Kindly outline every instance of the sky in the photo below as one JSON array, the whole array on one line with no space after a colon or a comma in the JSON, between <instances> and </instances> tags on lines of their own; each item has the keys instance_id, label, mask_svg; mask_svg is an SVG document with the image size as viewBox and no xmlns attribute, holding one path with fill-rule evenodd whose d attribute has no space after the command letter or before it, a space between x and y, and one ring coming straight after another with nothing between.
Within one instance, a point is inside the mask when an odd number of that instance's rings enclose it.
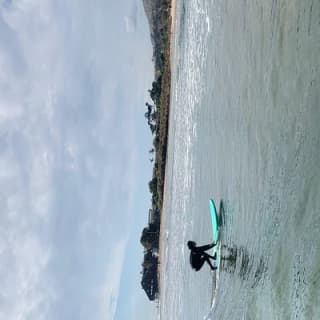
<instances>
[{"instance_id":1,"label":"sky","mask_svg":"<svg viewBox=\"0 0 320 320\"><path fill-rule=\"evenodd\" d=\"M144 118L145 106L153 77L152 50L148 27L141 0L0 0L0 284L0 319L13 320L91 319L96 320L151 319L155 317L155 305L149 302L140 286L143 249L139 242L142 229L147 223L147 212L151 201L147 184L151 177L151 166L148 155L152 138Z\"/></svg>"}]
</instances>

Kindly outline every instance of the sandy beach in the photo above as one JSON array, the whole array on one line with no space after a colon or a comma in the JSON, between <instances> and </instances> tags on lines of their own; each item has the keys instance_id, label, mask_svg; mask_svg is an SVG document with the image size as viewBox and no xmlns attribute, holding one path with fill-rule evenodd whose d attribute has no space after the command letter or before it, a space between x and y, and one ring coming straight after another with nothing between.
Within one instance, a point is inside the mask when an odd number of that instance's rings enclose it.
<instances>
[{"instance_id":1,"label":"sandy beach","mask_svg":"<svg viewBox=\"0 0 320 320\"><path fill-rule=\"evenodd\" d=\"M161 212L161 223L160 227L159 246L159 257L158 261L159 265L158 277L160 292L161 295L161 281L162 267L163 267L161 262L163 257L164 249L163 247L165 234L164 235L164 230L166 214L165 210L166 208L166 197L165 197L167 190L167 167L166 170L164 186L163 201ZM175 0L171 0L170 20L171 24L170 29L170 64L172 69L172 63L173 53L174 47L173 49L175 26L175 14L176 4Z\"/></svg>"},{"instance_id":2,"label":"sandy beach","mask_svg":"<svg viewBox=\"0 0 320 320\"><path fill-rule=\"evenodd\" d=\"M172 68L173 51L173 47L175 31L175 22L176 6L176 2L177 1L173 0L171 2L171 9L170 13L171 17L171 25L170 30L171 34L170 43L170 58L171 66Z\"/></svg>"}]
</instances>

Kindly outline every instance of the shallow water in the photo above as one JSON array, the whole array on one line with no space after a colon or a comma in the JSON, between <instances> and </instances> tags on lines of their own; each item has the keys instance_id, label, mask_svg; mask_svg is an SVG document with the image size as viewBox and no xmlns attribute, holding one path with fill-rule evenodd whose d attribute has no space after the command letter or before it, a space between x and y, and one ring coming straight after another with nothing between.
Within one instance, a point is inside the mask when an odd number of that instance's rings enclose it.
<instances>
[{"instance_id":1,"label":"shallow water","mask_svg":"<svg viewBox=\"0 0 320 320\"><path fill-rule=\"evenodd\" d=\"M210 319L320 319L320 169L320 108L319 104L320 22L320 1L276 1L214 1L193 1L177 1L177 21L172 86L172 102L170 123L166 201L166 236L164 243L160 314L162 319L202 319L208 315ZM202 244L210 242L210 221L208 201L212 197L224 205L224 222L222 240L225 247L225 256L230 258L223 263L214 309L210 310L212 286L212 276L206 266L198 273L192 271L188 263L188 250L185 244L190 238Z\"/></svg>"}]
</instances>

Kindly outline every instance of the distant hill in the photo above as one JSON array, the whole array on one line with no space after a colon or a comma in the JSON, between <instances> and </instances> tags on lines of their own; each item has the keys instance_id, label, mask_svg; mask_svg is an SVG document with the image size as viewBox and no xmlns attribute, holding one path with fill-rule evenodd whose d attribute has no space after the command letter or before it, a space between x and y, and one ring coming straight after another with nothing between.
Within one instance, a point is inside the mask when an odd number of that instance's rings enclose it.
<instances>
[{"instance_id":1,"label":"distant hill","mask_svg":"<svg viewBox=\"0 0 320 320\"><path fill-rule=\"evenodd\" d=\"M152 43L153 41L153 24L154 26L153 18L153 14L152 14L155 9L155 2L157 1L151 0L142 0L143 2L144 10L148 21L150 32Z\"/></svg>"},{"instance_id":2,"label":"distant hill","mask_svg":"<svg viewBox=\"0 0 320 320\"><path fill-rule=\"evenodd\" d=\"M171 2L170 0L142 0L146 16L149 24L151 41L153 46L153 59L155 66L155 79L157 79L163 69L164 63L164 57L165 45L168 41L168 21Z\"/></svg>"}]
</instances>

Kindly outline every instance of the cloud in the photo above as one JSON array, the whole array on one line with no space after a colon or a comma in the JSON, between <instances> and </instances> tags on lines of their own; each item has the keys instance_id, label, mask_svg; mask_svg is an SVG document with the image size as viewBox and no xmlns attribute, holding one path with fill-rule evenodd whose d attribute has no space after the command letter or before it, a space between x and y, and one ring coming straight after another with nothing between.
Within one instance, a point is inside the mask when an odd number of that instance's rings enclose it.
<instances>
[{"instance_id":1,"label":"cloud","mask_svg":"<svg viewBox=\"0 0 320 320\"><path fill-rule=\"evenodd\" d=\"M2 71L0 78L0 172L0 198L1 204L0 227L1 231L0 246L0 280L2 284L2 296L0 300L0 319L24 319L28 318L39 319L45 318L55 300L55 289L51 281L48 269L51 259L52 247L47 236L50 218L50 209L52 198L52 177L53 147L48 139L49 133L47 128L52 127L49 113L50 103L47 98L51 88L51 81L43 77L39 63L43 60L36 53L37 40L41 43L44 39L39 38L34 42L27 45L25 37L33 26L28 24L24 25L25 14L30 17L30 9L25 2L18 1L13 3L8 2L1 8L0 29L3 36L10 41L1 42L0 51L0 63Z\"/></svg>"},{"instance_id":2,"label":"cloud","mask_svg":"<svg viewBox=\"0 0 320 320\"><path fill-rule=\"evenodd\" d=\"M125 25L125 29L127 33L132 33L136 31L137 27L137 21L138 9L136 4L134 3L133 3L130 10L130 14L124 17Z\"/></svg>"},{"instance_id":3,"label":"cloud","mask_svg":"<svg viewBox=\"0 0 320 320\"><path fill-rule=\"evenodd\" d=\"M0 298L0 319L101 319L99 308L102 296L97 296L101 286L101 278L105 277L103 296L108 303L103 306L103 314L113 314L116 307L123 260L130 220L133 210L133 192L139 172L136 151L137 139L135 125L139 100L136 93L144 82L134 73L128 74L129 65L135 65L134 70L144 70L145 66L144 55L134 45L140 46L139 39L129 37L121 41L124 35L113 31L123 29L121 6L97 0L93 3L88 1L18 0L0 2L0 69L0 267L0 280L2 287Z\"/></svg>"},{"instance_id":4,"label":"cloud","mask_svg":"<svg viewBox=\"0 0 320 320\"><path fill-rule=\"evenodd\" d=\"M43 206L41 202L41 197L35 197L29 200L21 194L15 194L10 193L10 189L15 190L14 184L18 182L17 178L12 179L13 184L7 186L7 197L1 199L2 211L0 218L0 280L2 284L0 303L0 319L24 319L30 317L37 319L44 319L55 298L54 288L51 284L47 269L51 258L51 248L42 232L36 232L40 224L45 232L46 227L42 215L38 216L37 210L32 213L28 209L34 206L42 212ZM46 283L41 282L43 278L46 278ZM40 206L38 203L40 198Z\"/></svg>"},{"instance_id":5,"label":"cloud","mask_svg":"<svg viewBox=\"0 0 320 320\"><path fill-rule=\"evenodd\" d=\"M132 33L136 30L135 29L134 23L131 17L127 16L124 18L125 24L125 29L127 33Z\"/></svg>"},{"instance_id":6,"label":"cloud","mask_svg":"<svg viewBox=\"0 0 320 320\"><path fill-rule=\"evenodd\" d=\"M116 311L120 285L121 275L125 255L126 241L120 241L111 249L110 254L111 259L108 264L106 271L105 279L101 294L101 319L110 320L114 319L114 316Z\"/></svg>"}]
</instances>

